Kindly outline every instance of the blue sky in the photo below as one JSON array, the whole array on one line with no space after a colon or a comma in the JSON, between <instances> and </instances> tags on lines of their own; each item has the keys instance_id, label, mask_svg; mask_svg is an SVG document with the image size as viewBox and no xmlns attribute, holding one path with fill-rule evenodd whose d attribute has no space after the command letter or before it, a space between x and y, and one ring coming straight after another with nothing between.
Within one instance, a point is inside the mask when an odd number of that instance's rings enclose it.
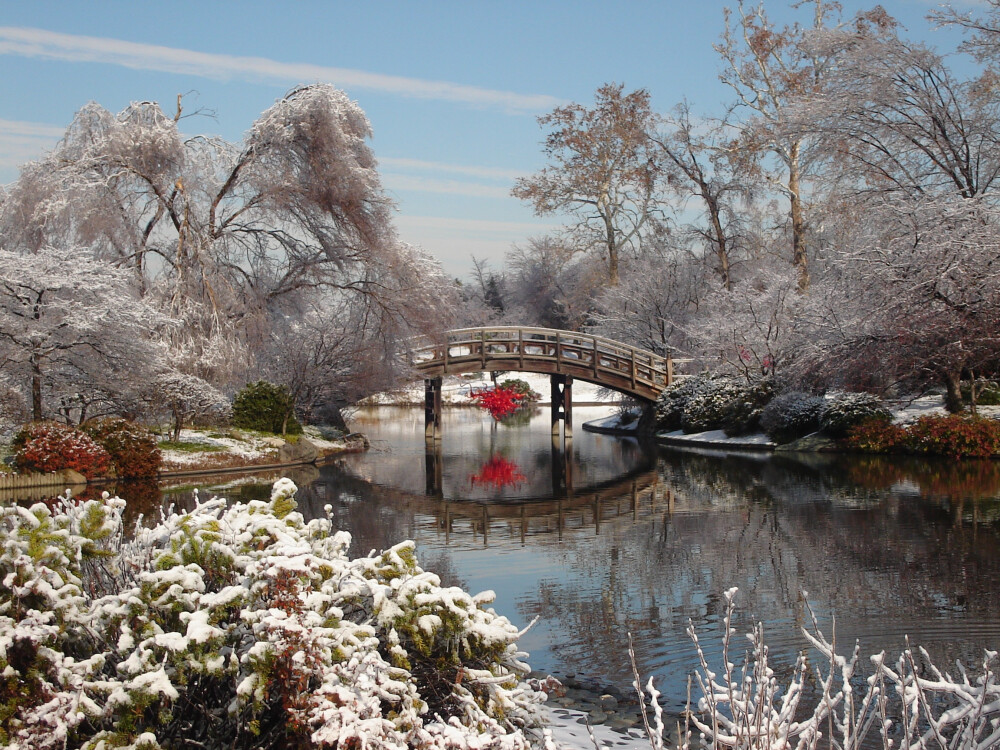
<instances>
[{"instance_id":1,"label":"blue sky","mask_svg":"<svg viewBox=\"0 0 1000 750\"><path fill-rule=\"evenodd\" d=\"M260 113L295 84L326 80L345 90L368 114L385 187L398 205L396 221L400 236L438 257L448 272L465 278L474 255L499 268L509 246L556 229L561 217L535 217L530 208L508 195L514 179L544 166L538 117L563 102L592 103L594 90L607 81L650 90L655 109L665 112L686 97L695 114L719 114L730 95L718 79L719 62L712 48L721 32L724 2L711 0L558 1L456 2L321 1L169 2L4 2L0 12L0 184L15 180L18 167L53 146L77 110L91 100L117 113L131 101L154 100L172 113L177 94L183 94L186 113L202 109L213 114L184 120L185 132L217 134L236 142ZM882 5L906 26L910 38L925 39L943 50L953 48L959 37L955 31L934 31L923 18L936 4L925 0L883 0ZM772 19L809 21L809 9L793 10L791 2L767 1ZM875 4L843 0L845 16Z\"/></svg>"}]
</instances>

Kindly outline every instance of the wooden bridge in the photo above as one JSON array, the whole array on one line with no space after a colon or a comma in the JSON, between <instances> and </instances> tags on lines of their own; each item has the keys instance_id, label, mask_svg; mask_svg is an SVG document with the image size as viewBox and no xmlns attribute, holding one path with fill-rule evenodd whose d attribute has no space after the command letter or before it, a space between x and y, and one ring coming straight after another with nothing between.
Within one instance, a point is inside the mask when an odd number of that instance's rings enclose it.
<instances>
[{"instance_id":1,"label":"wooden bridge","mask_svg":"<svg viewBox=\"0 0 1000 750\"><path fill-rule=\"evenodd\" d=\"M542 373L551 375L553 435L558 434L560 421L564 422L564 433L568 438L572 433L572 382L575 378L630 395L644 402L653 402L672 381L672 360L648 351L602 337L557 329L503 326L459 329L446 332L438 341L423 340L411 349L410 358L414 369L425 377L427 437L440 435L441 381L442 375L489 371L512 371Z\"/></svg>"}]
</instances>

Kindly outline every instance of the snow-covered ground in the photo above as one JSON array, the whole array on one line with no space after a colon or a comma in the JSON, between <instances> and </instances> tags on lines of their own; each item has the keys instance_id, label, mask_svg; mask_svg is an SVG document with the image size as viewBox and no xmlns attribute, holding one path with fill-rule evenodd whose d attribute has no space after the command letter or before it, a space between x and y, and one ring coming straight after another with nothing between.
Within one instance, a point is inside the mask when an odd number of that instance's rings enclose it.
<instances>
[{"instance_id":1,"label":"snow-covered ground","mask_svg":"<svg viewBox=\"0 0 1000 750\"><path fill-rule=\"evenodd\" d=\"M161 449L163 472L244 465L248 466L278 462L278 450L285 441L281 437L272 435L259 435L249 432L238 431L226 433L211 431L185 429L180 431L180 442L205 446L203 450L193 450ZM326 440L307 429L306 438L322 452L332 452L345 449L345 443Z\"/></svg>"},{"instance_id":2,"label":"snow-covered ground","mask_svg":"<svg viewBox=\"0 0 1000 750\"><path fill-rule=\"evenodd\" d=\"M469 397L470 391L493 386L488 373L478 373L469 375L447 376L443 379L442 397L445 404L471 404ZM365 403L385 405L423 404L425 396L423 381L418 381L410 384L406 387L397 391L379 394L366 399ZM620 398L620 394L608 391L585 381L574 379L572 385L572 396L574 404L595 403L614 403ZM550 403L550 375L532 373L514 372L507 372L498 377L498 382L509 379L518 379L526 381L534 391L540 394L542 404Z\"/></svg>"}]
</instances>

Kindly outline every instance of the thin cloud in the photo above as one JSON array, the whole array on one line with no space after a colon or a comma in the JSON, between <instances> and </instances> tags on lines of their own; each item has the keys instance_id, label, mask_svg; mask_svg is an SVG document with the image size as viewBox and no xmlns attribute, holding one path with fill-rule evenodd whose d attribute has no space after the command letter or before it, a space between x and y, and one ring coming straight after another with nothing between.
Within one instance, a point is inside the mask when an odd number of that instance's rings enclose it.
<instances>
[{"instance_id":1,"label":"thin cloud","mask_svg":"<svg viewBox=\"0 0 1000 750\"><path fill-rule=\"evenodd\" d=\"M39 158L43 152L54 147L65 132L65 128L41 123L0 119L0 184L16 178L16 169L31 160Z\"/></svg>"},{"instance_id":2,"label":"thin cloud","mask_svg":"<svg viewBox=\"0 0 1000 750\"><path fill-rule=\"evenodd\" d=\"M397 169L412 169L421 171L453 173L483 178L512 181L525 175L523 171L500 168L469 165L458 165L407 158L379 157L379 164Z\"/></svg>"},{"instance_id":3,"label":"thin cloud","mask_svg":"<svg viewBox=\"0 0 1000 750\"><path fill-rule=\"evenodd\" d=\"M26 27L0 27L0 54L5 54L64 61L112 64L139 70L150 70L222 80L234 79L291 83L306 81L327 81L347 89L365 89L412 98L457 102L473 106L498 108L513 113L530 113L548 110L562 103L559 99L546 95L527 95L447 82L386 75L358 70L302 63L287 63L266 58L225 55L106 38L67 34Z\"/></svg>"},{"instance_id":4,"label":"thin cloud","mask_svg":"<svg viewBox=\"0 0 1000 750\"><path fill-rule=\"evenodd\" d=\"M487 198L495 198L506 199L510 197L510 188L501 186L454 180L443 180L393 173L382 173L383 183L388 189L398 191L410 191L460 195Z\"/></svg>"},{"instance_id":5,"label":"thin cloud","mask_svg":"<svg viewBox=\"0 0 1000 750\"><path fill-rule=\"evenodd\" d=\"M397 217L397 224L416 229L431 229L447 232L495 234L516 236L521 235L542 233L559 229L561 225L541 222L516 222L495 220L464 219L447 217L427 216L401 215Z\"/></svg>"}]
</instances>

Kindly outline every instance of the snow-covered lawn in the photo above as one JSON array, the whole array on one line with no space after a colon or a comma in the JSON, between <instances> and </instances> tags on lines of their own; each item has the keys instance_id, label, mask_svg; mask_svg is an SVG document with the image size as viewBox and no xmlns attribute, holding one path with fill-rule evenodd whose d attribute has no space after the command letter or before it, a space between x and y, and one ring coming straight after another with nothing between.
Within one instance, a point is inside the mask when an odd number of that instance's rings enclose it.
<instances>
[{"instance_id":1,"label":"snow-covered lawn","mask_svg":"<svg viewBox=\"0 0 1000 750\"><path fill-rule=\"evenodd\" d=\"M236 430L219 431L186 429L181 431L178 447L170 447L172 443L161 444L162 463L161 468L162 472L223 468L272 464L279 463L279 449L285 441L279 436ZM327 440L321 437L318 432L307 428L305 436L322 454L340 452L348 449L348 444L342 440Z\"/></svg>"}]
</instances>

